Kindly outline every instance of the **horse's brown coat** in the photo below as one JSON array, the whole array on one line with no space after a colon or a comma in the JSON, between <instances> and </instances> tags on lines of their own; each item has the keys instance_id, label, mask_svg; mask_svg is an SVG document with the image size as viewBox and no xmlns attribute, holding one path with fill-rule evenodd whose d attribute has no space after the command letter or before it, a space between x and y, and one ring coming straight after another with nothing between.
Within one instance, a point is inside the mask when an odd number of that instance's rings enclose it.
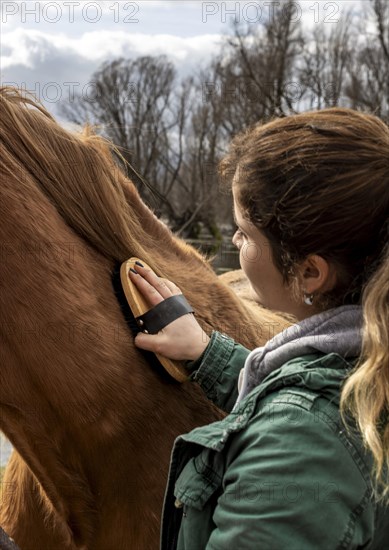
<instances>
[{"instance_id":1,"label":"horse's brown coat","mask_svg":"<svg viewBox=\"0 0 389 550\"><path fill-rule=\"evenodd\" d=\"M158 547L160 515L171 449L175 436L197 426L217 419L220 413L207 401L195 384L168 383L146 364L142 354L135 348L112 288L111 279L113 260L91 245L86 235L80 235L67 224L54 203L38 185L22 186L7 173L2 173L0 189L0 236L2 249L0 288L1 323L0 334L1 365L0 402L0 427L15 447L3 480L0 523L23 550L124 549L149 550ZM259 319L247 312L234 295L215 275L197 253L175 238L153 215L141 201L133 185L123 178L122 184L135 224L141 227L142 243L157 268L181 287L205 328L223 330L251 348L264 342L273 331L282 329L281 319L263 310ZM128 255L140 255L135 245Z\"/></svg>"}]
</instances>

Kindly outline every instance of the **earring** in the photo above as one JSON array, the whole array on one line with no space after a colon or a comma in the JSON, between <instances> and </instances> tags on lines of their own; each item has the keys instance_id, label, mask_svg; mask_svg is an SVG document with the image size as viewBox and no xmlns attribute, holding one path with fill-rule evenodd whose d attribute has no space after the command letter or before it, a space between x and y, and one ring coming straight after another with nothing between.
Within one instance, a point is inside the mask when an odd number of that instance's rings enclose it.
<instances>
[{"instance_id":1,"label":"earring","mask_svg":"<svg viewBox=\"0 0 389 550\"><path fill-rule=\"evenodd\" d=\"M304 292L304 303L308 305L312 306L313 304L314 295L312 294L308 294Z\"/></svg>"}]
</instances>

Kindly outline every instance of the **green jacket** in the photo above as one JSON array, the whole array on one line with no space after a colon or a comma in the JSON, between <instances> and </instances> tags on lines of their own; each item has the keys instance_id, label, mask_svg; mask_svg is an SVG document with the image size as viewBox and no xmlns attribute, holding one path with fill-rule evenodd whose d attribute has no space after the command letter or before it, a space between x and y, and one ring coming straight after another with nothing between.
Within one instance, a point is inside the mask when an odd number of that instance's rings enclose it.
<instances>
[{"instance_id":1,"label":"green jacket","mask_svg":"<svg viewBox=\"0 0 389 550\"><path fill-rule=\"evenodd\" d=\"M358 438L346 432L339 415L339 401L340 387L346 373L353 365L334 353L327 355L317 353L291 360L270 374L223 420L196 429L177 438L173 451L163 513L161 550L260 550L322 550L368 548L374 550L389 548L389 511L373 501L370 471L372 463ZM237 397L237 378L249 351L225 336L215 333L212 344L199 365L195 363L191 378L198 382L212 401L226 412L231 411Z\"/></svg>"}]
</instances>

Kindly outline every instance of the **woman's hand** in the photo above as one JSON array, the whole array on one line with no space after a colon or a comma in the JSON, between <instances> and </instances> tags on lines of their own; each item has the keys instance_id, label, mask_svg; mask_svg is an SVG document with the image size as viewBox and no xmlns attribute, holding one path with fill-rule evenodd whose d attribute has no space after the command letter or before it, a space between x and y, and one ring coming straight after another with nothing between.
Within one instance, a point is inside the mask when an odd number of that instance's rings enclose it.
<instances>
[{"instance_id":1,"label":"woman's hand","mask_svg":"<svg viewBox=\"0 0 389 550\"><path fill-rule=\"evenodd\" d=\"M209 343L210 338L203 330L198 323L193 314L186 314L172 322L156 334L152 335L140 333L135 337L135 345L142 349L154 352L174 360L194 360L199 358ZM153 307L170 296L182 294L179 288L169 280L160 278L152 271L136 264L136 273L130 271L129 275L132 281L151 307Z\"/></svg>"}]
</instances>

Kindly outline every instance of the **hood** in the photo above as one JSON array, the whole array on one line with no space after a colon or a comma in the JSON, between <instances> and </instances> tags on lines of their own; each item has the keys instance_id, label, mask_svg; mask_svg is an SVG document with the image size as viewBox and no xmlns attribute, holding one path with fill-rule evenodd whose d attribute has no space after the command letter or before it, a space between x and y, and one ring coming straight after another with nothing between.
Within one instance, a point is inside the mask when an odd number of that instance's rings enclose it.
<instances>
[{"instance_id":1,"label":"hood","mask_svg":"<svg viewBox=\"0 0 389 550\"><path fill-rule=\"evenodd\" d=\"M287 363L289 368L281 370L283 378L287 373L294 377L301 369L301 357L306 356L312 356L313 361L319 353L321 365L324 369L331 369L331 363L323 360L323 356L328 355L333 360L334 354L346 359L353 359L359 357L361 350L363 314L361 306L340 306L310 317L288 328L274 337L264 346L253 350L246 359L244 368L241 373L239 385L239 393L237 404L251 391L266 379L272 373ZM311 369L304 369L304 385L309 387L312 383L316 390L321 378L324 384L327 377L324 372L316 373ZM327 374L338 389L341 380L344 376L344 372L336 375L330 371ZM296 362L289 363L295 358Z\"/></svg>"}]
</instances>

